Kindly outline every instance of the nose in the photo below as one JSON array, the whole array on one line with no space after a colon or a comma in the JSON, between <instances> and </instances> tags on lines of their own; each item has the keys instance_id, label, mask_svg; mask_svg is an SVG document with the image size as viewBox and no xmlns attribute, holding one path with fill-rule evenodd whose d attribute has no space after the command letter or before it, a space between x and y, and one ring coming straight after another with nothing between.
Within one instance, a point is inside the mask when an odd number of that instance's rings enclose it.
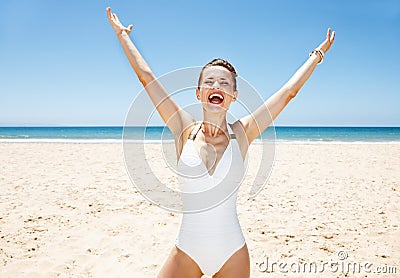
<instances>
[{"instance_id":1,"label":"nose","mask_svg":"<svg viewBox=\"0 0 400 278\"><path fill-rule=\"evenodd\" d=\"M213 88L219 89L220 88L220 84L219 84L218 80L215 80L215 81L212 85Z\"/></svg>"}]
</instances>

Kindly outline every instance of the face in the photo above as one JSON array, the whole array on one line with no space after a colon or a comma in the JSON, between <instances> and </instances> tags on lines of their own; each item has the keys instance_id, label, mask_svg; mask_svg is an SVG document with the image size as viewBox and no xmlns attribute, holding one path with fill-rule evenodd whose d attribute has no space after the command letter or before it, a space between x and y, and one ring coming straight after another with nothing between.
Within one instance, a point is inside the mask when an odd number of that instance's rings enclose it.
<instances>
[{"instance_id":1,"label":"face","mask_svg":"<svg viewBox=\"0 0 400 278\"><path fill-rule=\"evenodd\" d=\"M221 66L212 66L204 69L200 83L200 89L196 89L196 93L197 99L203 103L203 108L210 112L218 112L225 111L230 107L231 102L235 101L238 93L234 88L234 80L231 72L225 68Z\"/></svg>"}]
</instances>

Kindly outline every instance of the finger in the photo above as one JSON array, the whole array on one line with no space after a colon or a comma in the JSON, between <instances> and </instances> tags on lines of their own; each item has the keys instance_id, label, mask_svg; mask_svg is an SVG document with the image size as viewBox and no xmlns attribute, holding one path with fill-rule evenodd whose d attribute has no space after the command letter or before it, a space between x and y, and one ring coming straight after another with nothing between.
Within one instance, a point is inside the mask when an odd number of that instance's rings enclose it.
<instances>
[{"instance_id":1,"label":"finger","mask_svg":"<svg viewBox=\"0 0 400 278\"><path fill-rule=\"evenodd\" d=\"M121 23L117 15L114 13L114 16L117 22L120 23Z\"/></svg>"},{"instance_id":2,"label":"finger","mask_svg":"<svg viewBox=\"0 0 400 278\"><path fill-rule=\"evenodd\" d=\"M330 26L327 31L327 39L329 40L331 36L330 34L331 32Z\"/></svg>"},{"instance_id":3,"label":"finger","mask_svg":"<svg viewBox=\"0 0 400 278\"><path fill-rule=\"evenodd\" d=\"M330 41L332 44L335 38L336 33L337 32L333 31Z\"/></svg>"},{"instance_id":4,"label":"finger","mask_svg":"<svg viewBox=\"0 0 400 278\"><path fill-rule=\"evenodd\" d=\"M110 7L107 7L106 9L108 18L111 19L111 11Z\"/></svg>"}]
</instances>

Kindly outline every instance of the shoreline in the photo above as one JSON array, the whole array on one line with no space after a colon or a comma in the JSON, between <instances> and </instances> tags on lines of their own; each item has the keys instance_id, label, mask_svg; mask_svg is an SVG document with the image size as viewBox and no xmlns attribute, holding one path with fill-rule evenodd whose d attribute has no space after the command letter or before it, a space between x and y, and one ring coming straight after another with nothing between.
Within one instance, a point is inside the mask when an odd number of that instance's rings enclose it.
<instances>
[{"instance_id":1,"label":"shoreline","mask_svg":"<svg viewBox=\"0 0 400 278\"><path fill-rule=\"evenodd\" d=\"M10 144L17 143L19 144L23 143L27 144L32 143L43 143L66 144L123 144L125 140L119 139L0 139L0 144ZM393 144L395 145L400 144L400 141L350 141L328 140L308 140L310 141L302 140L276 140L274 144L301 145L306 145L333 144L338 145L342 144L346 145L359 144L361 145L366 144L376 144L380 145ZM170 143L174 143L174 140L132 140L128 143L141 144L153 144ZM256 140L252 142L252 145L260 145L264 143ZM266 140L265 144L270 144L270 142Z\"/></svg>"}]
</instances>

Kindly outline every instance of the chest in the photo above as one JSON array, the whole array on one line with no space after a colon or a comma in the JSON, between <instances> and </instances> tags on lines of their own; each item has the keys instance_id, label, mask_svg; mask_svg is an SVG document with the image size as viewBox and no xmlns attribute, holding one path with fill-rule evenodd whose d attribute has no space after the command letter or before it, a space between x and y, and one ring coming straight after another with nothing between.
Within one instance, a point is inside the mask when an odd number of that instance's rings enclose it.
<instances>
[{"instance_id":1,"label":"chest","mask_svg":"<svg viewBox=\"0 0 400 278\"><path fill-rule=\"evenodd\" d=\"M231 152L231 145L229 140L217 140L209 142L200 141L200 140L198 141L193 141L193 147L202 163L205 167L209 175L212 176L220 162L223 160L224 156L227 152Z\"/></svg>"},{"instance_id":2,"label":"chest","mask_svg":"<svg viewBox=\"0 0 400 278\"><path fill-rule=\"evenodd\" d=\"M215 146L204 144L198 144L192 140L188 140L184 146L182 153L178 161L178 171L181 177L187 180L187 182L194 182L198 179L211 178L227 178L235 180L243 174L244 167L244 163L237 143L231 140L228 145L222 146Z\"/></svg>"}]
</instances>

